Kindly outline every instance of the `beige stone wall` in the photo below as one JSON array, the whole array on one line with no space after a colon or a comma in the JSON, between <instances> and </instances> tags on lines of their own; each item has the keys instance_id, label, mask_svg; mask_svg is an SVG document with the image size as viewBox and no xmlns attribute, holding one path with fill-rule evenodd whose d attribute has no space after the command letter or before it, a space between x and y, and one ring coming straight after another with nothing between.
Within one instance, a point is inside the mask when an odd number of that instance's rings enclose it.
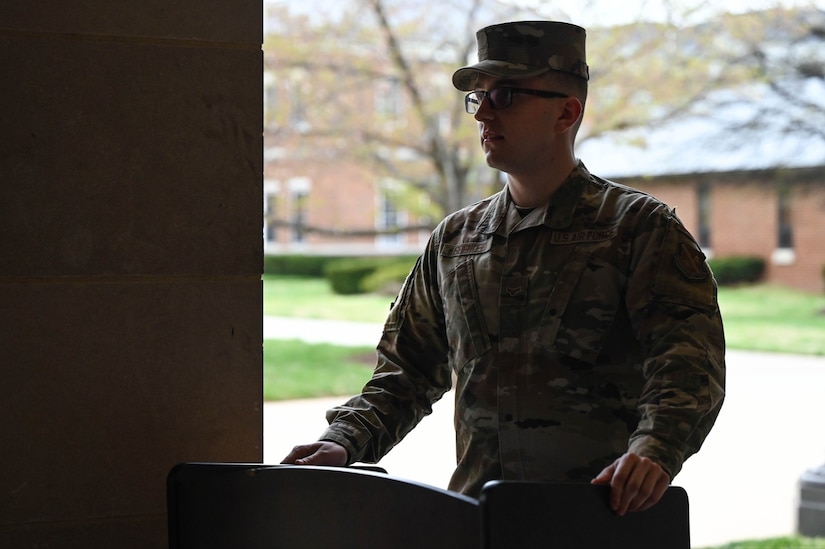
<instances>
[{"instance_id":1,"label":"beige stone wall","mask_svg":"<svg viewBox=\"0 0 825 549\"><path fill-rule=\"evenodd\" d=\"M261 274L262 267L261 0L217 1L46 0L38 2L6 2L0 10L0 386L0 450L0 547L166 547L165 477L174 464L184 461L260 461L262 457Z\"/></svg>"}]
</instances>

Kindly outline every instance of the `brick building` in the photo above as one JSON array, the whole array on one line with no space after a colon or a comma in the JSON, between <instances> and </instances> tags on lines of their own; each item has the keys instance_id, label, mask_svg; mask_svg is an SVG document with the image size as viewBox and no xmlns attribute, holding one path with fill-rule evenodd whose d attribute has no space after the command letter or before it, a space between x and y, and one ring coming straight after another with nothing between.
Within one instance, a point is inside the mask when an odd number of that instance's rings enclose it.
<instances>
[{"instance_id":1,"label":"brick building","mask_svg":"<svg viewBox=\"0 0 825 549\"><path fill-rule=\"evenodd\" d=\"M817 167L775 168L651 176L605 176L615 181L641 190L655 196L676 209L677 214L697 239L708 257L759 256L766 260L765 281L812 292L825 292L825 165ZM265 213L286 212L293 220L302 219L306 224L367 230L393 224L394 219L404 220L405 213L394 210L390 202L383 199L377 185L353 167L330 170L317 166L302 170L302 176L284 175L278 178L274 169L265 181ZM373 236L337 236L333 234L301 234L297 228L267 226L266 252L366 254L405 253L421 251L428 235L426 231L397 235ZM314 200L302 202L312 195Z\"/></svg>"},{"instance_id":2,"label":"brick building","mask_svg":"<svg viewBox=\"0 0 825 549\"><path fill-rule=\"evenodd\" d=\"M355 255L419 253L422 249L430 232L424 230L394 234L374 234L388 228L405 225L416 220L409 212L398 209L386 190L390 182L383 181L353 163L337 162L328 164L323 162L297 163L279 161L267 163L264 182L264 253L294 253Z\"/></svg>"},{"instance_id":3,"label":"brick building","mask_svg":"<svg viewBox=\"0 0 825 549\"><path fill-rule=\"evenodd\" d=\"M629 175L620 162L611 168L610 159L623 154L621 146L604 142L596 148L588 143L582 156L593 173L641 190L655 196L676 209L678 215L697 239L709 257L758 256L766 260L765 281L812 292L825 292L825 162L817 166L741 168L667 174ZM401 254L421 251L428 235L425 230L395 235L357 235L358 231L367 232L412 221L407 212L397 211L382 189L381 182L355 165L314 163L294 164L280 162L267 164L264 186L264 208L266 221L278 218L291 220L289 227L265 223L265 252L271 253ZM652 158L650 166L667 170L654 151L648 149L638 153ZM329 233L303 233L300 226L328 227ZM708 161L707 167L713 168L715 163ZM646 166L641 160L636 166Z\"/></svg>"},{"instance_id":4,"label":"brick building","mask_svg":"<svg viewBox=\"0 0 825 549\"><path fill-rule=\"evenodd\" d=\"M765 281L813 292L825 291L823 271L825 267L825 166L813 168L772 169L635 178L617 178L616 181L642 190L659 198L677 210L677 214L697 239L709 257L758 256L766 260Z\"/></svg>"}]
</instances>

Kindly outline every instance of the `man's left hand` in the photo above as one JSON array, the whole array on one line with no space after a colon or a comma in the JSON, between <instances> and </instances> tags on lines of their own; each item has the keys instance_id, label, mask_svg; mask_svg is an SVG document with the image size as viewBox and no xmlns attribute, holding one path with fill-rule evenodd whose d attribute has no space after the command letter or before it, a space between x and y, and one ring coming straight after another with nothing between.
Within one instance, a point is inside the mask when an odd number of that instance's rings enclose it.
<instances>
[{"instance_id":1,"label":"man's left hand","mask_svg":"<svg viewBox=\"0 0 825 549\"><path fill-rule=\"evenodd\" d=\"M633 512L644 511L658 502L670 484L670 477L661 466L648 458L631 453L626 453L599 473L590 483L595 484L610 484L610 508L620 516L624 516L628 511Z\"/></svg>"}]
</instances>

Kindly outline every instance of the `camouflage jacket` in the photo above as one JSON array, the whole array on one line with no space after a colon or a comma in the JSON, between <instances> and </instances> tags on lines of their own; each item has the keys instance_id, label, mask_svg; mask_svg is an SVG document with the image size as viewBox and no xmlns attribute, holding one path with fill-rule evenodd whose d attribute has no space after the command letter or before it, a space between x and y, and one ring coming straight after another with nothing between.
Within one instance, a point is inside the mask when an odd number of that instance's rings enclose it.
<instances>
[{"instance_id":1,"label":"camouflage jacket","mask_svg":"<svg viewBox=\"0 0 825 549\"><path fill-rule=\"evenodd\" d=\"M545 208L535 209L523 218L516 212L507 189L447 217L437 227L390 310L378 348L378 366L361 394L327 413L330 425L321 438L345 445L352 461L377 462L417 424L455 381L455 416L457 463L449 488L476 497L485 482L492 479L588 481L628 450L657 461L673 478L687 457L698 450L718 415L724 396L724 335L716 298L716 284L699 247L669 207L642 192L592 176L581 163Z\"/></svg>"}]
</instances>

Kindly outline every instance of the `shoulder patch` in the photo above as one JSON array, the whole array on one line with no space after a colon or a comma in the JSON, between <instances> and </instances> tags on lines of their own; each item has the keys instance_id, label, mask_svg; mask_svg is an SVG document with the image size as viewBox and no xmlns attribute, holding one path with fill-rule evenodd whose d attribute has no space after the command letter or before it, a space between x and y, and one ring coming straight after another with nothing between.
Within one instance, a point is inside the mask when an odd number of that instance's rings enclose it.
<instances>
[{"instance_id":1,"label":"shoulder patch","mask_svg":"<svg viewBox=\"0 0 825 549\"><path fill-rule=\"evenodd\" d=\"M675 256L674 261L677 267L686 278L693 281L700 281L706 279L709 275L705 262L706 257L702 251L695 245L691 243L682 242L679 246L678 254Z\"/></svg>"},{"instance_id":2,"label":"shoulder patch","mask_svg":"<svg viewBox=\"0 0 825 549\"><path fill-rule=\"evenodd\" d=\"M716 310L716 291L715 284L704 254L694 239L674 216L668 220L658 256L659 260L656 268L652 289L654 295L658 300L686 305L708 311Z\"/></svg>"}]
</instances>

